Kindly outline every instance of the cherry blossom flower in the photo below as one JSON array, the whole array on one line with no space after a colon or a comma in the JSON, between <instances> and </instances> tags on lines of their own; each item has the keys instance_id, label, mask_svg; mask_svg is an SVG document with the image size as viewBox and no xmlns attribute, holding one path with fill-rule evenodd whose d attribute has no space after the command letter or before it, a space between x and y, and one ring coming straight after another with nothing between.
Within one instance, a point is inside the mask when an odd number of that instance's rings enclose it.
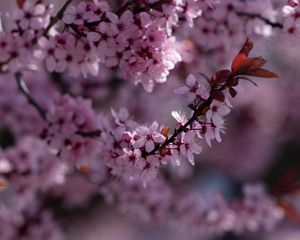
<instances>
[{"instance_id":1,"label":"cherry blossom flower","mask_svg":"<svg viewBox=\"0 0 300 240\"><path fill-rule=\"evenodd\" d=\"M212 122L215 126L221 126L224 124L224 120L223 117L230 113L231 110L230 109L225 103L218 101L214 100L211 105L209 110L206 112L206 116L207 120Z\"/></svg>"},{"instance_id":2,"label":"cherry blossom flower","mask_svg":"<svg viewBox=\"0 0 300 240\"><path fill-rule=\"evenodd\" d=\"M91 108L91 103L81 98L74 99L67 95L66 95L58 99L53 106L52 106L47 115L47 121L49 124L49 128L44 129L41 134L41 135L53 148L57 150L57 154L63 158L75 162L82 159L84 155L88 153L92 155L97 149L97 141L94 139L88 139L81 135L98 129L97 119Z\"/></svg>"},{"instance_id":3,"label":"cherry blossom flower","mask_svg":"<svg viewBox=\"0 0 300 240\"><path fill-rule=\"evenodd\" d=\"M207 100L210 95L210 89L211 89L210 85L206 80L201 78L198 83L194 75L191 74L187 77L186 82L186 86L181 87L175 90L175 93L180 94L186 94L187 96L187 100L190 102L194 101L197 98L201 98Z\"/></svg>"},{"instance_id":4,"label":"cherry blossom flower","mask_svg":"<svg viewBox=\"0 0 300 240\"><path fill-rule=\"evenodd\" d=\"M200 154L202 150L202 147L198 145L195 141L195 133L193 132L189 132L185 134L184 134L182 138L182 143L180 146L180 154L187 157L187 158L191 165L195 166L194 155L195 154Z\"/></svg>"},{"instance_id":5,"label":"cherry blossom flower","mask_svg":"<svg viewBox=\"0 0 300 240\"><path fill-rule=\"evenodd\" d=\"M175 120L177 121L179 126L183 126L188 120L188 119L185 112L179 111L172 111L171 115L172 115Z\"/></svg>"},{"instance_id":6,"label":"cherry blossom flower","mask_svg":"<svg viewBox=\"0 0 300 240\"><path fill-rule=\"evenodd\" d=\"M129 113L127 109L126 108L122 108L118 111L120 112L116 112L115 110L111 109L112 116L115 118L115 123L119 126L125 126L129 128L134 128L136 124L131 120L129 118Z\"/></svg>"},{"instance_id":7,"label":"cherry blossom flower","mask_svg":"<svg viewBox=\"0 0 300 240\"><path fill-rule=\"evenodd\" d=\"M141 126L137 128L136 129L138 139L133 143L133 147L137 149L144 147L145 147L145 149L148 153L152 151L157 143L163 143L165 140L165 136L158 132L159 130L159 126L157 122L153 122L149 127L145 126Z\"/></svg>"},{"instance_id":8,"label":"cherry blossom flower","mask_svg":"<svg viewBox=\"0 0 300 240\"><path fill-rule=\"evenodd\" d=\"M24 2L22 9L15 9L12 14L12 18L16 23L22 30L32 29L35 30L39 30L46 26L49 22L49 11L44 4L40 4L37 0L29 1L28 0Z\"/></svg>"}]
</instances>

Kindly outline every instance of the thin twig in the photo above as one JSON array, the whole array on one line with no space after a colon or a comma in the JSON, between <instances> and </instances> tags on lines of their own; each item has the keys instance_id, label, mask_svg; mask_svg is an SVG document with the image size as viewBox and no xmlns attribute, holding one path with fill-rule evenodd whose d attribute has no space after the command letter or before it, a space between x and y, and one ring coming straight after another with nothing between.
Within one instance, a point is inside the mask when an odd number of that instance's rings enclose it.
<instances>
[{"instance_id":1,"label":"thin twig","mask_svg":"<svg viewBox=\"0 0 300 240\"><path fill-rule=\"evenodd\" d=\"M35 108L43 119L44 120L47 122L46 116L47 112L46 111L35 99L32 95L26 84L22 78L22 74L19 72L18 71L15 75L15 76L19 90L21 91L26 98L29 103ZM101 130L97 130L93 131L86 132L82 131L78 131L75 133L83 137L91 137L89 138L100 137L101 135Z\"/></svg>"},{"instance_id":2,"label":"thin twig","mask_svg":"<svg viewBox=\"0 0 300 240\"><path fill-rule=\"evenodd\" d=\"M47 35L49 31L57 22L63 18L64 13L69 5L70 5L73 0L67 0L65 4L63 6L58 12L56 15L57 16L52 17L50 22L48 26L46 28L43 34L44 36L48 36Z\"/></svg>"},{"instance_id":3,"label":"thin twig","mask_svg":"<svg viewBox=\"0 0 300 240\"><path fill-rule=\"evenodd\" d=\"M46 111L34 98L31 94L31 93L26 84L22 78L22 74L19 72L18 71L15 75L16 81L19 89L24 95L29 103L30 104L36 109L42 118L46 121Z\"/></svg>"},{"instance_id":4,"label":"thin twig","mask_svg":"<svg viewBox=\"0 0 300 240\"><path fill-rule=\"evenodd\" d=\"M267 24L275 28L279 28L281 29L283 28L283 24L278 22L273 22L270 20L258 14L252 13L241 12L237 12L235 13L239 16L243 16L251 19L259 19L266 23Z\"/></svg>"},{"instance_id":5,"label":"thin twig","mask_svg":"<svg viewBox=\"0 0 300 240\"><path fill-rule=\"evenodd\" d=\"M145 4L145 7L138 7L136 3L138 1L129 1L118 10L117 13L118 15L122 15L125 11L131 8L132 8L133 12L134 13L136 14L142 12L147 12L151 10L151 9L155 9L156 10L161 8L163 4L167 4L172 3L172 0L160 0L156 2L151 4Z\"/></svg>"},{"instance_id":6,"label":"thin twig","mask_svg":"<svg viewBox=\"0 0 300 240\"><path fill-rule=\"evenodd\" d=\"M167 146L175 141L179 134L186 131L191 124L196 120L198 119L198 117L205 113L206 110L210 105L212 101L212 98L210 98L207 100L198 107L194 112L194 113L190 119L182 126L178 129L176 129L171 137L169 138L163 143L154 148L151 152L147 153L145 153L143 157L146 157L155 154L155 152L159 151L163 149Z\"/></svg>"},{"instance_id":7,"label":"thin twig","mask_svg":"<svg viewBox=\"0 0 300 240\"><path fill-rule=\"evenodd\" d=\"M92 138L101 137L101 135L102 131L100 130L96 130L94 131L86 132L78 131L75 133L83 137Z\"/></svg>"}]
</instances>

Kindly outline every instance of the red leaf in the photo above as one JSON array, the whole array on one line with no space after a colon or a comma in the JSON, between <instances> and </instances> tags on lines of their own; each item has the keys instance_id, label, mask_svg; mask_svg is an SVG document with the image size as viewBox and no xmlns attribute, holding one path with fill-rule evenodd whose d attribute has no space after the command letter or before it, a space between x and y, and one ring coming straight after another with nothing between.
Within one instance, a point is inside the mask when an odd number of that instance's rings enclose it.
<instances>
[{"instance_id":1,"label":"red leaf","mask_svg":"<svg viewBox=\"0 0 300 240\"><path fill-rule=\"evenodd\" d=\"M258 77L265 78L278 78L279 76L279 75L273 72L263 69L259 68L259 69L252 70L248 70L245 74L246 75Z\"/></svg>"},{"instance_id":2,"label":"red leaf","mask_svg":"<svg viewBox=\"0 0 300 240\"><path fill-rule=\"evenodd\" d=\"M252 41L248 39L247 38L242 48L239 53L239 54L243 54L247 57L248 56L250 52L253 48L254 45Z\"/></svg>"},{"instance_id":3,"label":"red leaf","mask_svg":"<svg viewBox=\"0 0 300 240\"><path fill-rule=\"evenodd\" d=\"M294 207L287 203L280 201L279 201L278 205L285 213L288 218L293 221L297 223L300 223L300 215Z\"/></svg>"},{"instance_id":4,"label":"red leaf","mask_svg":"<svg viewBox=\"0 0 300 240\"><path fill-rule=\"evenodd\" d=\"M20 9L21 8L22 8L25 1L26 0L16 0L16 2Z\"/></svg>"},{"instance_id":5,"label":"red leaf","mask_svg":"<svg viewBox=\"0 0 300 240\"><path fill-rule=\"evenodd\" d=\"M251 59L247 58L247 56L245 54L241 53L239 53L234 59L232 63L231 68L232 71L235 75L243 71L248 69L251 65Z\"/></svg>"},{"instance_id":6,"label":"red leaf","mask_svg":"<svg viewBox=\"0 0 300 240\"><path fill-rule=\"evenodd\" d=\"M276 73L260 68L268 62L263 58L261 57L248 58L248 56L250 52L253 47L253 42L248 39L247 39L244 45L237 56L234 59L231 66L232 71L233 75L237 76L238 75L246 75L264 78L275 78L280 77Z\"/></svg>"},{"instance_id":7,"label":"red leaf","mask_svg":"<svg viewBox=\"0 0 300 240\"><path fill-rule=\"evenodd\" d=\"M19 7L19 8L23 8L23 6L25 2L25 0L16 0L16 2ZM43 0L39 0L35 3L38 4L43 2Z\"/></svg>"},{"instance_id":8,"label":"red leaf","mask_svg":"<svg viewBox=\"0 0 300 240\"><path fill-rule=\"evenodd\" d=\"M264 65L265 65L267 61L264 58L260 57L253 57L255 58L250 58L251 62L250 70L251 69L256 69L260 68Z\"/></svg>"}]
</instances>

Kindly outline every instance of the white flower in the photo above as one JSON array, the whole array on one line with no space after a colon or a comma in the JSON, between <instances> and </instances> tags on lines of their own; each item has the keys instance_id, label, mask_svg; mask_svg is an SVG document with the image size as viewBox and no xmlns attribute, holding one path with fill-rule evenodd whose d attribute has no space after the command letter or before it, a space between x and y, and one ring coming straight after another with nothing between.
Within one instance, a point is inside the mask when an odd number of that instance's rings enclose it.
<instances>
[{"instance_id":1,"label":"white flower","mask_svg":"<svg viewBox=\"0 0 300 240\"><path fill-rule=\"evenodd\" d=\"M186 116L186 113L181 111L172 111L172 113L171 114L181 127L182 126L188 121L188 120Z\"/></svg>"}]
</instances>

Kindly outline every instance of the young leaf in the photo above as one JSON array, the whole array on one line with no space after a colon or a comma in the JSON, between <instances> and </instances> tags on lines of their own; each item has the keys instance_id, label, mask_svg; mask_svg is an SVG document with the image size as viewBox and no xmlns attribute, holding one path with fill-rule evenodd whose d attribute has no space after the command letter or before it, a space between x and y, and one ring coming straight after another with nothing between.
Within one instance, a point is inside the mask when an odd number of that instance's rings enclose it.
<instances>
[{"instance_id":1,"label":"young leaf","mask_svg":"<svg viewBox=\"0 0 300 240\"><path fill-rule=\"evenodd\" d=\"M243 54L247 57L248 56L250 52L253 48L254 45L252 41L248 39L247 38L242 48L239 53L239 54Z\"/></svg>"},{"instance_id":2,"label":"young leaf","mask_svg":"<svg viewBox=\"0 0 300 240\"><path fill-rule=\"evenodd\" d=\"M250 52L253 47L253 42L247 39L244 45L237 56L233 60L231 68L233 75L245 75L258 77L265 78L275 78L280 77L275 73L268 70L262 69L261 67L266 64L267 61L264 58L260 57L254 57L252 58L248 57L248 56Z\"/></svg>"},{"instance_id":3,"label":"young leaf","mask_svg":"<svg viewBox=\"0 0 300 240\"><path fill-rule=\"evenodd\" d=\"M250 58L251 60L251 64L250 69L256 69L260 68L264 65L265 65L267 61L263 58L261 57L253 57L255 58Z\"/></svg>"},{"instance_id":4,"label":"young leaf","mask_svg":"<svg viewBox=\"0 0 300 240\"><path fill-rule=\"evenodd\" d=\"M25 1L26 0L16 0L16 2L20 9L21 8L22 8Z\"/></svg>"},{"instance_id":5,"label":"young leaf","mask_svg":"<svg viewBox=\"0 0 300 240\"><path fill-rule=\"evenodd\" d=\"M23 8L23 6L26 0L16 0L16 2L19 8ZM36 4L39 4L43 2L43 0L40 0L36 1Z\"/></svg>"},{"instance_id":6,"label":"young leaf","mask_svg":"<svg viewBox=\"0 0 300 240\"><path fill-rule=\"evenodd\" d=\"M246 75L258 77L265 78L278 78L279 76L279 75L273 72L263 69L259 68L259 69L252 70L248 70L245 74Z\"/></svg>"},{"instance_id":7,"label":"young leaf","mask_svg":"<svg viewBox=\"0 0 300 240\"><path fill-rule=\"evenodd\" d=\"M245 54L241 53L239 53L234 59L231 66L232 73L236 75L248 69L251 65L251 59L247 58L247 56Z\"/></svg>"}]
</instances>

